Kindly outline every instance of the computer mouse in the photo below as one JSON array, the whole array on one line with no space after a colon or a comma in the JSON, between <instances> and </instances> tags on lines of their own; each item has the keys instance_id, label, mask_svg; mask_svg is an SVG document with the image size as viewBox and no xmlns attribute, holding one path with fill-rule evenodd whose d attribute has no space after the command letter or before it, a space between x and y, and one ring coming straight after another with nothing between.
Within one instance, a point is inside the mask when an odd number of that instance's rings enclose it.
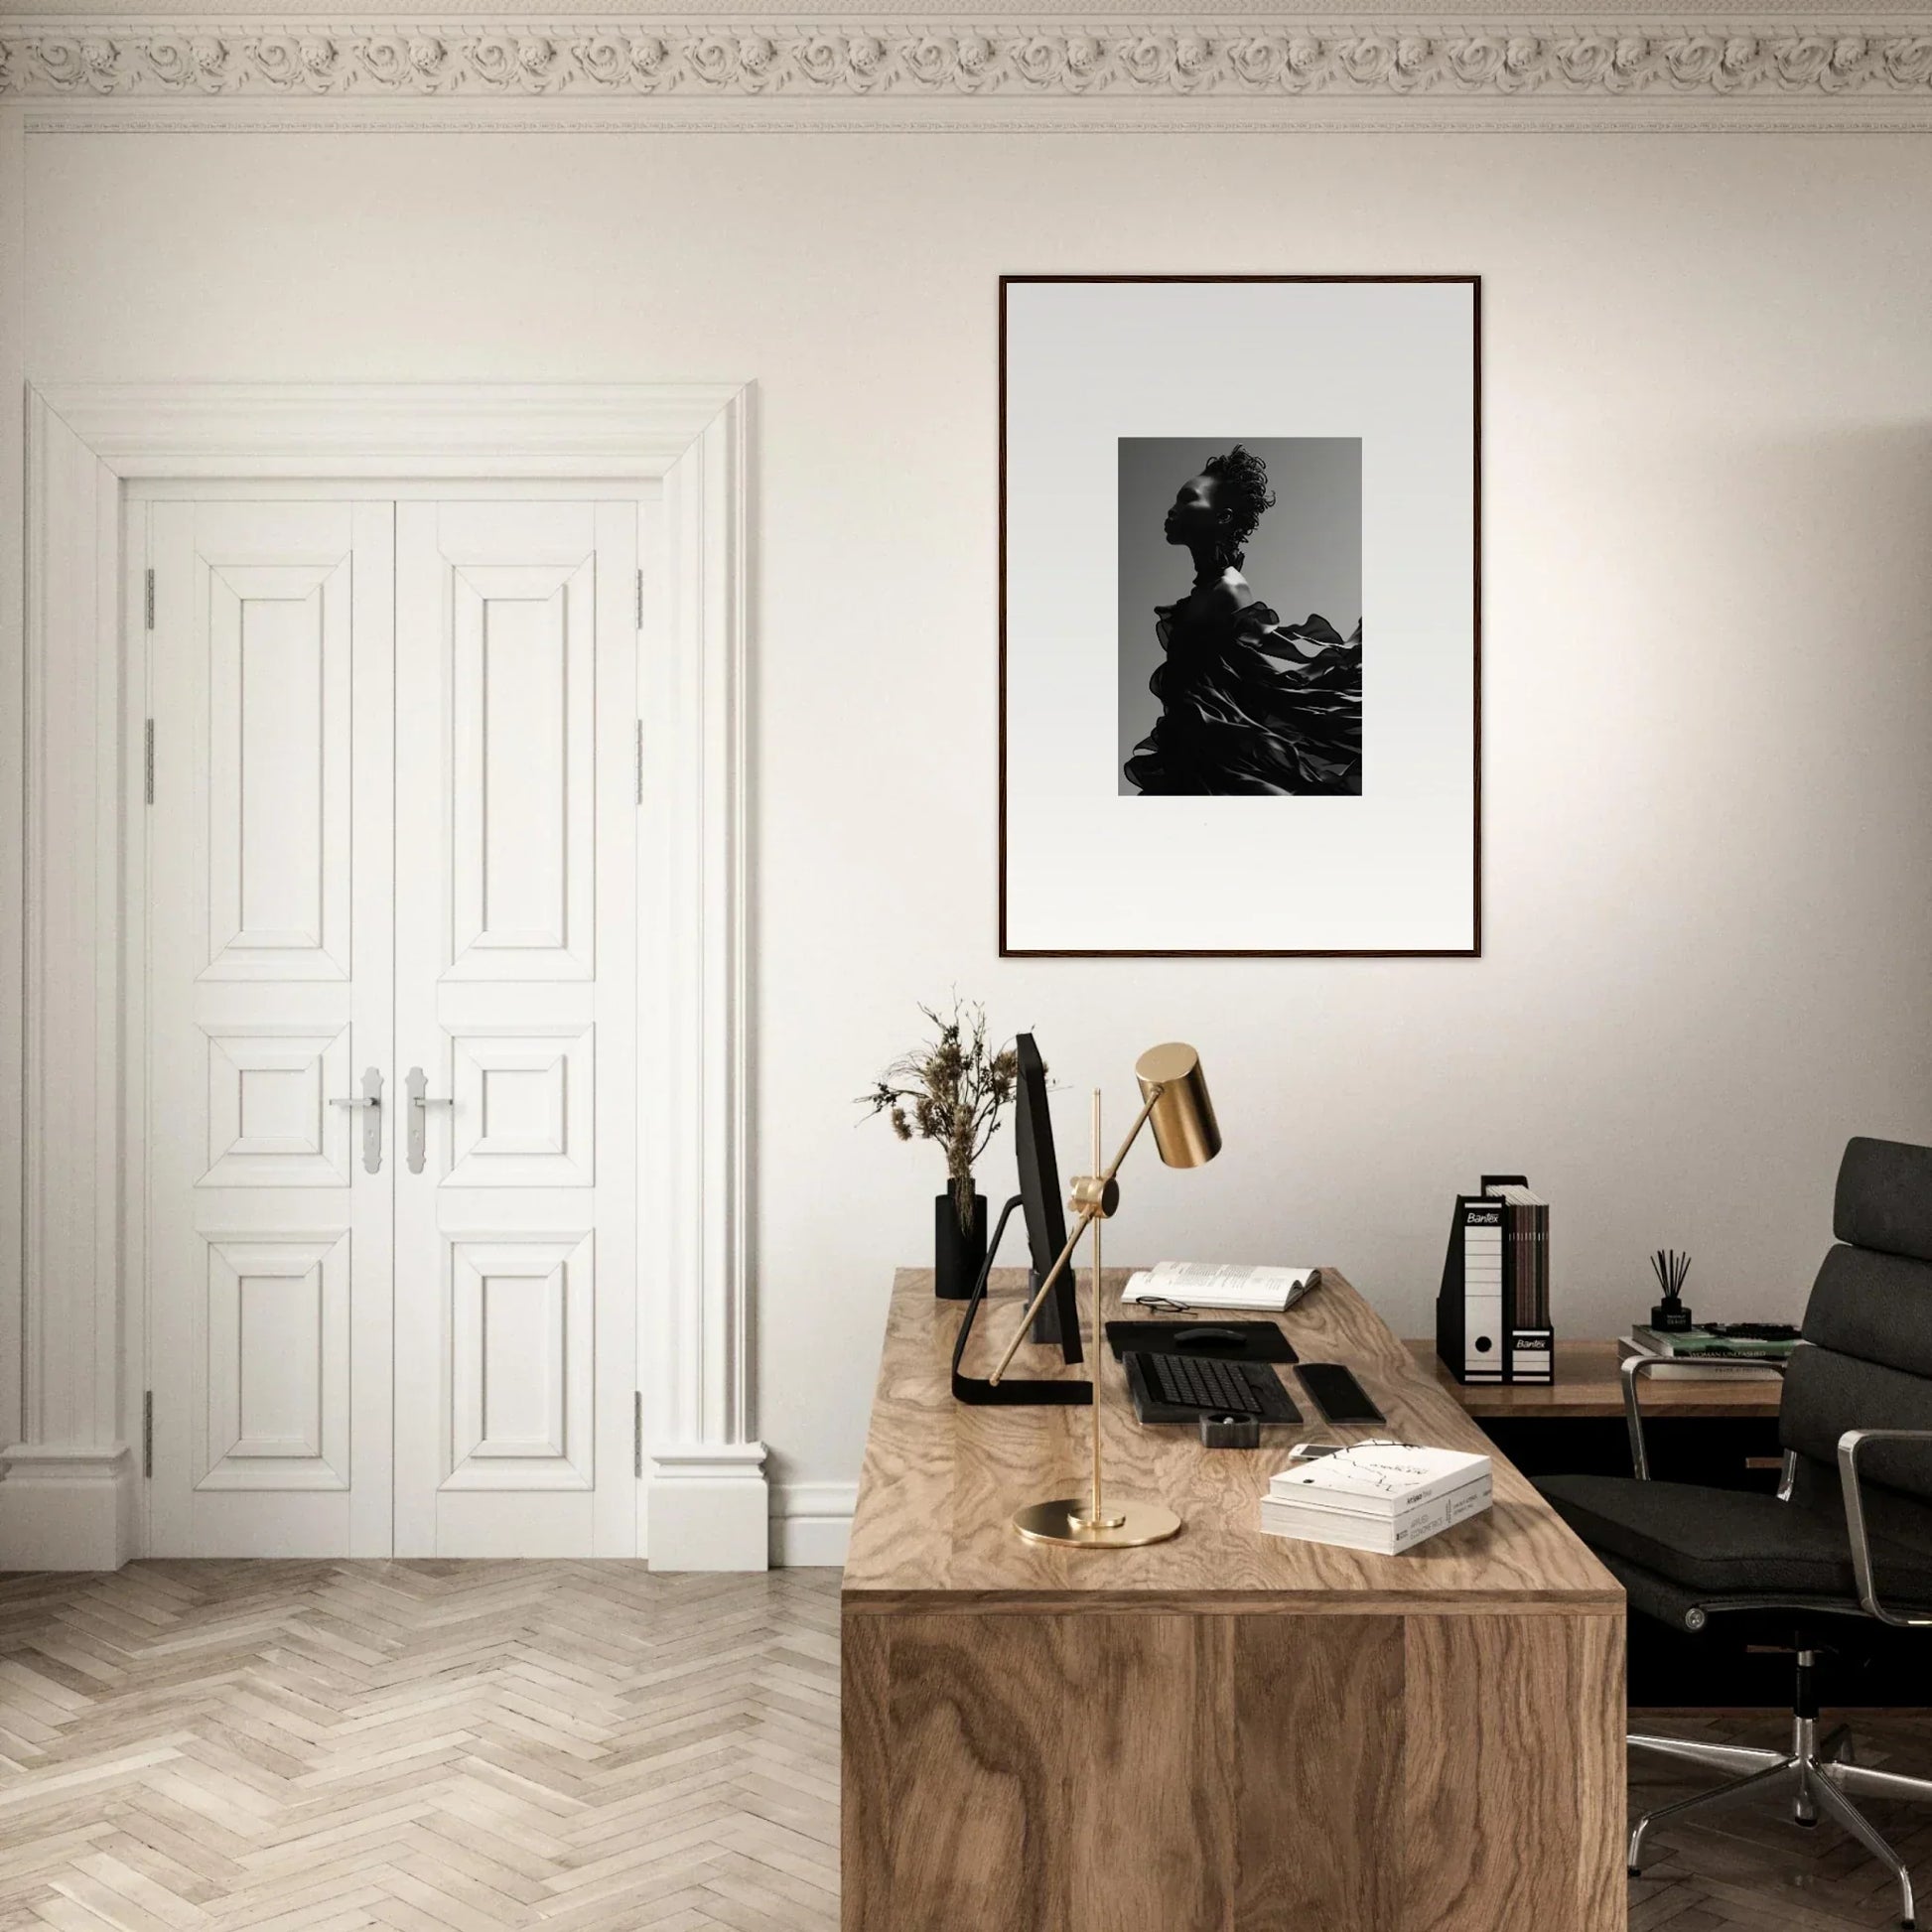
<instances>
[{"instance_id":1,"label":"computer mouse","mask_svg":"<svg viewBox=\"0 0 1932 1932\"><path fill-rule=\"evenodd\" d=\"M1245 1353L1247 1339L1239 1329L1225 1326L1203 1325L1174 1330L1172 1340L1177 1349L1204 1351L1232 1346Z\"/></svg>"}]
</instances>

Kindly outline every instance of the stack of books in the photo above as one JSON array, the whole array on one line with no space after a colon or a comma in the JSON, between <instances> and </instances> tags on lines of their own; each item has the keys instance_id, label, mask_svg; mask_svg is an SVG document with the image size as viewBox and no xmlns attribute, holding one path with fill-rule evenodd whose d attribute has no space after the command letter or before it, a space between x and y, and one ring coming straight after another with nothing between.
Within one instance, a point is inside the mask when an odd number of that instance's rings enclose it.
<instances>
[{"instance_id":1,"label":"stack of books","mask_svg":"<svg viewBox=\"0 0 1932 1932\"><path fill-rule=\"evenodd\" d=\"M1402 1553L1491 1506L1491 1464L1487 1455L1390 1444L1359 1445L1326 1456L1297 1461L1275 1475L1260 1505L1262 1530L1269 1534L1390 1555Z\"/></svg>"},{"instance_id":2,"label":"stack of books","mask_svg":"<svg viewBox=\"0 0 1932 1932\"><path fill-rule=\"evenodd\" d=\"M1797 1331L1780 1332L1771 1324L1736 1324L1742 1326L1773 1327L1772 1333L1731 1333L1700 1326L1681 1330L1664 1330L1641 1324L1619 1339L1619 1359L1641 1356L1659 1358L1661 1365L1650 1373L1669 1379L1780 1380L1780 1370L1797 1344ZM1753 1369L1706 1367L1713 1359L1763 1364Z\"/></svg>"}]
</instances>

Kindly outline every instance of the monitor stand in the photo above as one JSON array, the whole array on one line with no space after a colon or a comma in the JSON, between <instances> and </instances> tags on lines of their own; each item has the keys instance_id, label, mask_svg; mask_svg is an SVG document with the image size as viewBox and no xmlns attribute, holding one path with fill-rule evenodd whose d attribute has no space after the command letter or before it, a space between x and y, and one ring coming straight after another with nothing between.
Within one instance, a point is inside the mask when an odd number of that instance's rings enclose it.
<instances>
[{"instance_id":1,"label":"monitor stand","mask_svg":"<svg viewBox=\"0 0 1932 1932\"><path fill-rule=\"evenodd\" d=\"M1008 1220L1024 1200L1017 1194L1005 1203L989 1244L987 1257L963 1311L953 1352L951 1378L952 1392L959 1402L977 1406L1091 1406L1092 1390L1089 1380L1040 1380L1004 1376L999 1383L962 1373L961 1365ZM1053 1315L1052 1341L1059 1342L1061 1304L1067 1305L1077 1337L1077 1313L1071 1311L1072 1272L1070 1268L1041 1311L1041 1316ZM1037 1293L1037 1274L1030 1274L1030 1295ZM1032 1331L1032 1339L1039 1339L1038 1320Z\"/></svg>"}]
</instances>

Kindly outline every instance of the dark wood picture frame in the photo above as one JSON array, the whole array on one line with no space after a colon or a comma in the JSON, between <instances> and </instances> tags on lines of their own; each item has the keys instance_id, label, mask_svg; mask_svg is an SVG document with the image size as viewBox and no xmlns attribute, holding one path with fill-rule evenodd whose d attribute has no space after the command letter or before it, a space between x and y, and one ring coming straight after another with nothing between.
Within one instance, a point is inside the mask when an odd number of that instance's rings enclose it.
<instances>
[{"instance_id":1,"label":"dark wood picture frame","mask_svg":"<svg viewBox=\"0 0 1932 1932\"><path fill-rule=\"evenodd\" d=\"M1148 274L1018 274L999 277L998 314L998 573L999 577L998 764L998 919L1000 956L1020 958L1477 958L1482 954L1482 501L1481 479L1482 399L1482 311L1480 274L1231 274L1227 275ZM1472 869L1470 945L1456 948L1018 948L1009 944L1007 893L1008 794L1008 288L1032 284L1282 284L1467 285L1471 294L1473 436L1472 516Z\"/></svg>"}]
</instances>

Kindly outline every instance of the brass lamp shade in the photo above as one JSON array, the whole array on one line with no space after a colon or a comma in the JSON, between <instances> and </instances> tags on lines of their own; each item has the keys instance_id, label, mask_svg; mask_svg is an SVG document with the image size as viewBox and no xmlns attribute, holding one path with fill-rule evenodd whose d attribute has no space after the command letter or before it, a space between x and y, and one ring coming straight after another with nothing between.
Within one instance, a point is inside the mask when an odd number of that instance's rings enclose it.
<instances>
[{"instance_id":1,"label":"brass lamp shade","mask_svg":"<svg viewBox=\"0 0 1932 1932\"><path fill-rule=\"evenodd\" d=\"M1144 1101L1151 1102L1150 1122L1162 1160L1172 1168L1196 1168L1209 1162L1222 1150L1221 1136L1196 1049L1183 1043L1172 1042L1150 1047L1137 1061L1136 1072Z\"/></svg>"}]
</instances>

